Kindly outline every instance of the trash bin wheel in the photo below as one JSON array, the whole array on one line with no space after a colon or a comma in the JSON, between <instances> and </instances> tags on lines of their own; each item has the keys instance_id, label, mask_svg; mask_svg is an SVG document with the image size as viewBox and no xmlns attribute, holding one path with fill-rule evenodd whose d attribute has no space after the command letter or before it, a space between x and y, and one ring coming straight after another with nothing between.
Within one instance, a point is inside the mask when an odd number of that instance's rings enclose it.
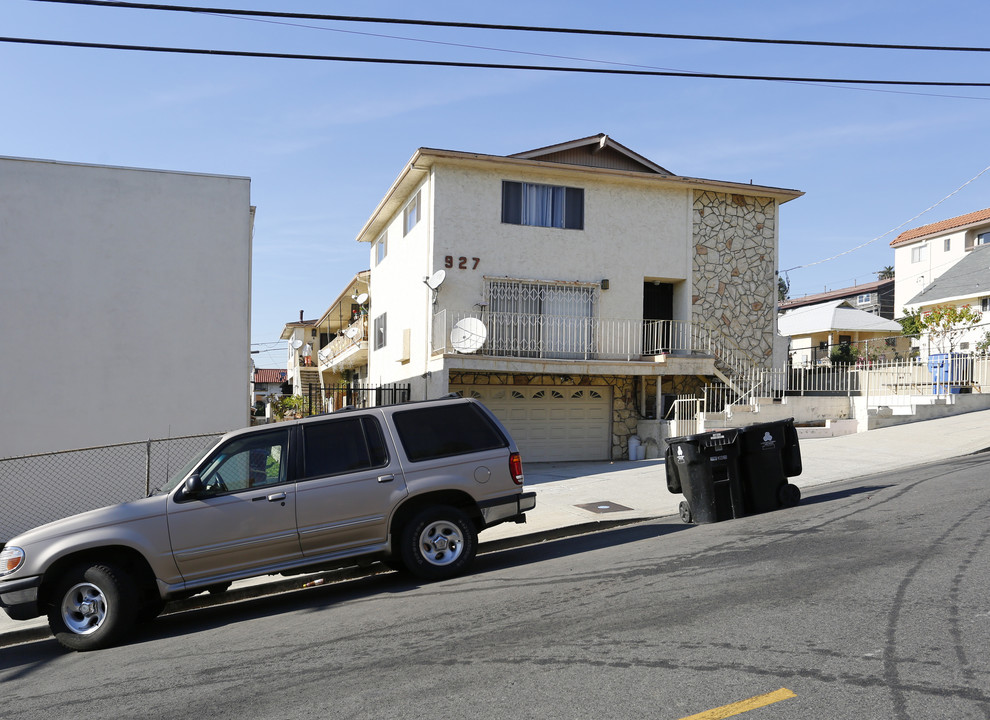
<instances>
[{"instance_id":1,"label":"trash bin wheel","mask_svg":"<svg viewBox=\"0 0 990 720\"><path fill-rule=\"evenodd\" d=\"M799 488L795 485L791 483L786 483L780 487L778 494L778 499L782 507L793 507L798 505L801 499L801 493Z\"/></svg>"},{"instance_id":2,"label":"trash bin wheel","mask_svg":"<svg viewBox=\"0 0 990 720\"><path fill-rule=\"evenodd\" d=\"M692 516L689 503L686 501L681 501L679 505L679 513L681 520L685 523L692 523Z\"/></svg>"}]
</instances>

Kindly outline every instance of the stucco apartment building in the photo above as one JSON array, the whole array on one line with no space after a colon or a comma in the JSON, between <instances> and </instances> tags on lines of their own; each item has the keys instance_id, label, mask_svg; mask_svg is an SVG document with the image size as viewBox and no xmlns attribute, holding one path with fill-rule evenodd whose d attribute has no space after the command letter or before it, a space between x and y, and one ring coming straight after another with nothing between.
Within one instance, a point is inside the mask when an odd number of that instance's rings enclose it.
<instances>
[{"instance_id":1,"label":"stucco apartment building","mask_svg":"<svg viewBox=\"0 0 990 720\"><path fill-rule=\"evenodd\" d=\"M5 157L0 160L0 337L3 341L2 393L7 415L0 438L0 457L223 431L249 424L251 256L253 217L249 178Z\"/></svg>"},{"instance_id":2,"label":"stucco apartment building","mask_svg":"<svg viewBox=\"0 0 990 720\"><path fill-rule=\"evenodd\" d=\"M366 379L374 384L409 383L413 400L454 392L480 398L504 421L530 461L622 458L640 420L663 414L667 400L679 394L696 394L707 380L732 377L734 367L782 363L787 348L775 342L777 248L781 205L803 193L774 187L678 176L603 134L508 156L422 148L413 153L356 238L370 245L370 281L351 334L366 339ZM336 376L334 355L320 353L320 369L326 379Z\"/></svg>"}]
</instances>

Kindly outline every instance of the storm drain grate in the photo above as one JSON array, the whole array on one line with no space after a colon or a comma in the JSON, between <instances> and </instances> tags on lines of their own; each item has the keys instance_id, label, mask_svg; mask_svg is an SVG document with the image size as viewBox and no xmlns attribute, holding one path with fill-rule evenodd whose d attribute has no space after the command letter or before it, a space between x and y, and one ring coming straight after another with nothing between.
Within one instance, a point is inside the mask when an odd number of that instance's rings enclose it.
<instances>
[{"instance_id":1,"label":"storm drain grate","mask_svg":"<svg viewBox=\"0 0 990 720\"><path fill-rule=\"evenodd\" d=\"M631 508L609 501L602 501L599 502L575 505L576 507L598 514L631 510Z\"/></svg>"}]
</instances>

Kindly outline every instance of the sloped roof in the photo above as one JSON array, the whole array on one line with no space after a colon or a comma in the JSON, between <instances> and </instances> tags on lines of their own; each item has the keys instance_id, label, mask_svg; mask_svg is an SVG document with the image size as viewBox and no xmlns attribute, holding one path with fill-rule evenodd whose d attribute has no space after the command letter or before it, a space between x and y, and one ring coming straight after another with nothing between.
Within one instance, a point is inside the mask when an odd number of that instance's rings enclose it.
<instances>
[{"instance_id":1,"label":"sloped roof","mask_svg":"<svg viewBox=\"0 0 990 720\"><path fill-rule=\"evenodd\" d=\"M878 332L901 332L901 325L893 320L888 320L877 315L856 309L844 300L835 300L829 302L798 308L786 312L778 319L778 327L781 334L787 336L804 335L818 332L837 331Z\"/></svg>"},{"instance_id":2,"label":"sloped roof","mask_svg":"<svg viewBox=\"0 0 990 720\"><path fill-rule=\"evenodd\" d=\"M802 297L779 301L780 311L835 300L857 296L864 293L877 291L882 287L894 284L894 278L880 280L816 294L807 295Z\"/></svg>"},{"instance_id":3,"label":"sloped roof","mask_svg":"<svg viewBox=\"0 0 990 720\"><path fill-rule=\"evenodd\" d=\"M982 245L975 248L959 261L937 278L920 293L908 301L907 305L919 305L930 304L956 298L990 295L990 245Z\"/></svg>"},{"instance_id":4,"label":"sloped roof","mask_svg":"<svg viewBox=\"0 0 990 720\"><path fill-rule=\"evenodd\" d=\"M990 221L990 208L981 210L923 226L906 231L897 236L889 245L895 246L923 238L940 234L972 225Z\"/></svg>"},{"instance_id":5,"label":"sloped roof","mask_svg":"<svg viewBox=\"0 0 990 720\"><path fill-rule=\"evenodd\" d=\"M671 172L624 146L603 133L596 135L510 155L507 157L582 165L590 167L605 167L614 166L617 158L625 169L674 176Z\"/></svg>"},{"instance_id":6,"label":"sloped roof","mask_svg":"<svg viewBox=\"0 0 990 720\"><path fill-rule=\"evenodd\" d=\"M287 371L283 369L256 369L254 376L254 383L284 383L287 378Z\"/></svg>"}]
</instances>

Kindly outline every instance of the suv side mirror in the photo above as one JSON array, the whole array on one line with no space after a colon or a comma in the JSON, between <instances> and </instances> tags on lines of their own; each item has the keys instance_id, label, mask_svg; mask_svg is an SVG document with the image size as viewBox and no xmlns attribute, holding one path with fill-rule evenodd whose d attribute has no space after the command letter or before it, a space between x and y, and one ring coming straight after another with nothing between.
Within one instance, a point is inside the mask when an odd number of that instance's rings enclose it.
<instances>
[{"instance_id":1,"label":"suv side mirror","mask_svg":"<svg viewBox=\"0 0 990 720\"><path fill-rule=\"evenodd\" d=\"M184 491L183 493L185 497L196 497L202 494L205 490L205 486L199 474L197 473L187 478L184 484Z\"/></svg>"}]
</instances>

